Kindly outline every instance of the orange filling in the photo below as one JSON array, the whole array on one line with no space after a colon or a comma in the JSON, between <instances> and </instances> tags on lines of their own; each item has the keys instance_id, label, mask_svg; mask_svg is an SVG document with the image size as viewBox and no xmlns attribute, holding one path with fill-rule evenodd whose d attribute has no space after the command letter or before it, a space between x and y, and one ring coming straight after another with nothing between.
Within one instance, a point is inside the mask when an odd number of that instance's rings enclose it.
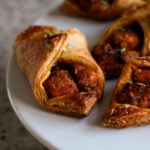
<instances>
[{"instance_id":1,"label":"orange filling","mask_svg":"<svg viewBox=\"0 0 150 150\"><path fill-rule=\"evenodd\" d=\"M141 108L149 108L150 106L150 78L149 73L150 75L150 69L148 68L138 68L137 70L133 72L133 83L127 83L122 90L123 91L119 91L117 94L118 103L125 104L130 104L135 105Z\"/></svg>"},{"instance_id":2,"label":"orange filling","mask_svg":"<svg viewBox=\"0 0 150 150\"><path fill-rule=\"evenodd\" d=\"M54 97L61 96L66 94L70 94L82 92L88 92L95 91L96 94L99 98L99 94L100 92L98 86L99 86L98 83L99 78L95 71L82 65L78 64L69 65L67 64L63 64L61 61L61 63L53 67L50 75L47 79L43 84L49 98Z\"/></svg>"}]
</instances>

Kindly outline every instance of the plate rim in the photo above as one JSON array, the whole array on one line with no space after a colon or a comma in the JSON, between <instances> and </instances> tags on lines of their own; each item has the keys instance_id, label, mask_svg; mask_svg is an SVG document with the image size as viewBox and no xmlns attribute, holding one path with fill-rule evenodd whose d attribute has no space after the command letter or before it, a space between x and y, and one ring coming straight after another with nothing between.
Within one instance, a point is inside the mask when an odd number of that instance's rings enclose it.
<instances>
[{"instance_id":1,"label":"plate rim","mask_svg":"<svg viewBox=\"0 0 150 150\"><path fill-rule=\"evenodd\" d=\"M7 67L6 70L6 77L5 81L6 85L6 89L9 101L14 112L18 119L21 123L24 128L28 131L28 133L32 135L34 139L35 139L40 143L44 145L44 146L53 150L57 150L57 147L53 145L49 140L49 142L44 139L45 138L40 137L40 136L33 128L31 129L29 124L25 121L19 111L18 111L16 106L13 101L13 98L12 98L9 86L9 78L11 63L13 60L15 56L14 52L13 51L6 66Z\"/></svg>"}]
</instances>

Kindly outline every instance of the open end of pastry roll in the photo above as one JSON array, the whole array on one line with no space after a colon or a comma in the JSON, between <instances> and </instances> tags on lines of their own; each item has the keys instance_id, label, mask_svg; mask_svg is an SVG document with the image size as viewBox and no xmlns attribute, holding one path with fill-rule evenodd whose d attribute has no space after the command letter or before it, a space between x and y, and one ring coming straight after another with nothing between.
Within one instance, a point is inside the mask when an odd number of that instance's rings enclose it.
<instances>
[{"instance_id":1,"label":"open end of pastry roll","mask_svg":"<svg viewBox=\"0 0 150 150\"><path fill-rule=\"evenodd\" d=\"M133 59L128 63L125 66L118 81L112 97L111 103L106 112L102 118L101 122L103 126L109 127L122 128L130 126L137 125L149 124L150 122L150 57L142 57L134 59Z\"/></svg>"},{"instance_id":2,"label":"open end of pastry roll","mask_svg":"<svg viewBox=\"0 0 150 150\"><path fill-rule=\"evenodd\" d=\"M145 0L127 0L129 1L123 0L65 0L63 4L62 4L60 8L61 12L62 12L68 15L77 16L87 17L89 18L103 20L107 20L115 18L121 16L124 11L129 8L135 5L141 5L146 3Z\"/></svg>"},{"instance_id":3,"label":"open end of pastry roll","mask_svg":"<svg viewBox=\"0 0 150 150\"><path fill-rule=\"evenodd\" d=\"M32 87L33 92L36 99L43 107L51 111L56 112L62 114L74 116L81 117L88 115L96 103L99 98L100 100L103 94L104 82L104 78L103 73L90 54L87 48L87 43L85 38L82 33L75 29L70 29L65 31L61 31L52 27L44 26L31 26L23 32L19 34L15 42L14 47L16 54L18 64L23 71L24 71L28 78Z\"/></svg>"},{"instance_id":4,"label":"open end of pastry roll","mask_svg":"<svg viewBox=\"0 0 150 150\"><path fill-rule=\"evenodd\" d=\"M102 94L101 92L102 92L99 87L99 77L96 70L95 70L89 66L88 67L83 64L76 62L70 62L60 61L54 66L53 66L51 70L51 74L49 76L44 82L43 84L46 91L48 97L48 101L45 103L47 104L55 111L62 111L67 114L71 113L75 113L79 115L79 116L83 114L87 114L95 104L98 98L100 98Z\"/></svg>"},{"instance_id":5,"label":"open end of pastry roll","mask_svg":"<svg viewBox=\"0 0 150 150\"><path fill-rule=\"evenodd\" d=\"M150 22L147 22L147 19L149 19L150 13L149 8L150 10L150 5L144 5L138 8L134 8L124 15L108 28L108 29L104 34L99 41L97 45L95 45L92 51L92 54L95 59L102 69L106 78L115 78L119 76L121 72L124 65L130 60L135 57L142 56L150 55L150 48L149 44L150 40L150 27L149 29Z\"/></svg>"}]
</instances>

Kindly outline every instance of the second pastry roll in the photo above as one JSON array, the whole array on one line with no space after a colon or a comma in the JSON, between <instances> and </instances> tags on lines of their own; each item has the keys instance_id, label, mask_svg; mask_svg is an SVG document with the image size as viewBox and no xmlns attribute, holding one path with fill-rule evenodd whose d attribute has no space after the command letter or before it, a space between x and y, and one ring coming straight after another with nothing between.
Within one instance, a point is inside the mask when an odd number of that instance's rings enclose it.
<instances>
[{"instance_id":1,"label":"second pastry roll","mask_svg":"<svg viewBox=\"0 0 150 150\"><path fill-rule=\"evenodd\" d=\"M150 4L146 4L148 5L144 5L132 8L132 9L125 13L122 17L112 24L102 36L98 42L94 47L92 51L92 54L95 59L102 69L106 78L115 78L119 76L124 65L131 59L138 56L149 56L150 54L150 44L149 46L150 40Z\"/></svg>"}]
</instances>

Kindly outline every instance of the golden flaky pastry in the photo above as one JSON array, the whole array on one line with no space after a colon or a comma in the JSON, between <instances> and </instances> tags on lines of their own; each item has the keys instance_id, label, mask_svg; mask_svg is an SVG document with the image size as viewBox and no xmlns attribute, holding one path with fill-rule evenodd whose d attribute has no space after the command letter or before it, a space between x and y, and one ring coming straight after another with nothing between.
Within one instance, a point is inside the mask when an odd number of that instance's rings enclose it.
<instances>
[{"instance_id":1,"label":"golden flaky pastry","mask_svg":"<svg viewBox=\"0 0 150 150\"><path fill-rule=\"evenodd\" d=\"M133 6L137 5L141 5L147 2L144 1L146 0L65 0L61 6L60 9L61 12L68 15L73 16L80 16L94 19L103 20L107 20L115 18L121 16L124 11Z\"/></svg>"},{"instance_id":2,"label":"golden flaky pastry","mask_svg":"<svg viewBox=\"0 0 150 150\"><path fill-rule=\"evenodd\" d=\"M108 127L121 128L137 125L149 124L150 122L150 57L140 57L138 58L132 59L131 61L126 64L120 76L112 96L111 102L109 106L101 120L101 124L104 126Z\"/></svg>"},{"instance_id":3,"label":"golden flaky pastry","mask_svg":"<svg viewBox=\"0 0 150 150\"><path fill-rule=\"evenodd\" d=\"M22 71L26 74L32 88L34 96L41 106L53 112L68 115L80 117L87 116L93 107L96 103L99 98L100 100L103 94L104 82L104 78L103 74L101 70L92 57L90 53L87 48L87 42L83 34L76 29L69 29L65 31L60 31L54 27L44 26L30 26L30 27L18 35L14 44L14 48L16 55L17 62Z\"/></svg>"},{"instance_id":4,"label":"golden flaky pastry","mask_svg":"<svg viewBox=\"0 0 150 150\"><path fill-rule=\"evenodd\" d=\"M102 69L106 78L115 78L119 76L124 65L131 59L135 57L144 56L149 56L150 54L150 3L145 5L144 5L132 8L132 9L128 11L119 19L112 24L101 37L97 44L93 47L92 54L95 59Z\"/></svg>"}]
</instances>

